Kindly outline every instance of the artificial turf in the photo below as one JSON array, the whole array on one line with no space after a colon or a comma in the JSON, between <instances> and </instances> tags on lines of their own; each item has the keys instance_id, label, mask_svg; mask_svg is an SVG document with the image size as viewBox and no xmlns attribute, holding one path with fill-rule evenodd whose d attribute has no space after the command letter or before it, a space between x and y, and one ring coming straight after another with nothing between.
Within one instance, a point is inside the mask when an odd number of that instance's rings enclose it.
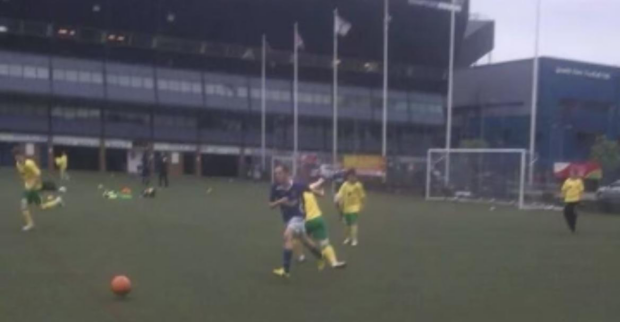
<instances>
[{"instance_id":1,"label":"artificial turf","mask_svg":"<svg viewBox=\"0 0 620 322\"><path fill-rule=\"evenodd\" d=\"M171 188L160 191L156 199L108 200L102 198L99 183L112 188L131 187L135 196L140 189L138 179L123 175L75 173L68 185L65 208L35 213L36 231L22 233L19 206L21 185L13 170L3 169L0 175L0 321L90 322L123 321L294 321L299 322L334 321L563 321L617 321L620 317L620 219L612 216L585 215L580 218L578 235L569 234L559 212L526 212L501 207L491 212L488 206L446 203L427 203L414 196L370 194L368 206L361 219L360 244L356 249L342 246L342 228L329 202L322 201L332 240L340 257L349 263L347 270L318 272L312 261L293 267L293 275L288 281L271 276L271 270L280 264L282 224L278 212L267 209L268 185L260 183L173 177ZM125 299L116 298L110 291L109 282L114 274L127 274L133 281L133 292Z\"/></svg>"}]
</instances>

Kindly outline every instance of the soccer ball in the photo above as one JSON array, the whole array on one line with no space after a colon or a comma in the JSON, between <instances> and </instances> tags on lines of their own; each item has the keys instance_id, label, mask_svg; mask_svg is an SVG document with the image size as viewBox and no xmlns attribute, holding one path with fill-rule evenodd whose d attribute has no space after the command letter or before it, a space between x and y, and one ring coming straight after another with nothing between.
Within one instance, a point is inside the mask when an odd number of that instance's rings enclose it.
<instances>
[{"instance_id":1,"label":"soccer ball","mask_svg":"<svg viewBox=\"0 0 620 322\"><path fill-rule=\"evenodd\" d=\"M66 193L67 192L67 188L63 186L59 187L58 191L62 193Z\"/></svg>"},{"instance_id":2,"label":"soccer ball","mask_svg":"<svg viewBox=\"0 0 620 322\"><path fill-rule=\"evenodd\" d=\"M122 275L118 275L113 278L111 282L111 289L113 293L119 296L124 296L130 293L131 289L131 282L127 276Z\"/></svg>"}]
</instances>

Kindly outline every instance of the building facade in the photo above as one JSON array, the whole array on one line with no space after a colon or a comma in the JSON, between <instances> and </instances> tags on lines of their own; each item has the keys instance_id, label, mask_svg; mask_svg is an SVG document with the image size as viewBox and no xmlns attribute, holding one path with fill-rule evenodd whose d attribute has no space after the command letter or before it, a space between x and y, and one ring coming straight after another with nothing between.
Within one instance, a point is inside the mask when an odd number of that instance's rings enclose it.
<instances>
[{"instance_id":1,"label":"building facade","mask_svg":"<svg viewBox=\"0 0 620 322\"><path fill-rule=\"evenodd\" d=\"M540 59L538 94L538 104L536 135L537 170L541 175L552 171L555 162L582 162L588 160L591 148L597 137L602 136L615 140L620 139L620 68L582 62L544 57ZM532 103L533 60L524 60L476 67L458 72L456 77L455 108L456 139L483 139L492 147L504 147L529 149Z\"/></svg>"}]
</instances>

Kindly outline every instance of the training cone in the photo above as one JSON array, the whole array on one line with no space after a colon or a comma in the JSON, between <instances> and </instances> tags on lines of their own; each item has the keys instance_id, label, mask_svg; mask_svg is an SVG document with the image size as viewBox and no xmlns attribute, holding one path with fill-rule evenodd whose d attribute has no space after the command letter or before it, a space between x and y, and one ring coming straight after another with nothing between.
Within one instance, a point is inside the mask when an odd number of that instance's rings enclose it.
<instances>
[{"instance_id":1,"label":"training cone","mask_svg":"<svg viewBox=\"0 0 620 322\"><path fill-rule=\"evenodd\" d=\"M119 296L124 296L131 292L131 282L128 277L127 277L123 275L118 275L120 276L115 276L112 280L111 285L111 289L113 293Z\"/></svg>"}]
</instances>

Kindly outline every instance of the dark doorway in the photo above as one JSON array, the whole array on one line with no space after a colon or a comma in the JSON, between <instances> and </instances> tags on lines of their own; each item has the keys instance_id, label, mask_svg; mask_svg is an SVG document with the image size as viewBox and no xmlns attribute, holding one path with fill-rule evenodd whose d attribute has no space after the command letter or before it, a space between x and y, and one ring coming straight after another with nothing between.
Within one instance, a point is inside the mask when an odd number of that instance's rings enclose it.
<instances>
[{"instance_id":1,"label":"dark doorway","mask_svg":"<svg viewBox=\"0 0 620 322\"><path fill-rule=\"evenodd\" d=\"M71 170L99 171L99 147L87 147L71 146L55 145L54 148L54 157L60 156L63 152L67 152L68 162L68 168L71 172Z\"/></svg>"},{"instance_id":2,"label":"dark doorway","mask_svg":"<svg viewBox=\"0 0 620 322\"><path fill-rule=\"evenodd\" d=\"M195 169L196 165L196 154L191 152L187 152L183 153L183 174L190 175L192 175L196 173Z\"/></svg>"},{"instance_id":3,"label":"dark doorway","mask_svg":"<svg viewBox=\"0 0 620 322\"><path fill-rule=\"evenodd\" d=\"M202 157L202 176L221 177L238 177L238 172L239 161L237 155L225 155L203 154Z\"/></svg>"},{"instance_id":4,"label":"dark doorway","mask_svg":"<svg viewBox=\"0 0 620 322\"><path fill-rule=\"evenodd\" d=\"M106 149L106 170L109 172L127 172L127 150L123 149Z\"/></svg>"}]
</instances>

